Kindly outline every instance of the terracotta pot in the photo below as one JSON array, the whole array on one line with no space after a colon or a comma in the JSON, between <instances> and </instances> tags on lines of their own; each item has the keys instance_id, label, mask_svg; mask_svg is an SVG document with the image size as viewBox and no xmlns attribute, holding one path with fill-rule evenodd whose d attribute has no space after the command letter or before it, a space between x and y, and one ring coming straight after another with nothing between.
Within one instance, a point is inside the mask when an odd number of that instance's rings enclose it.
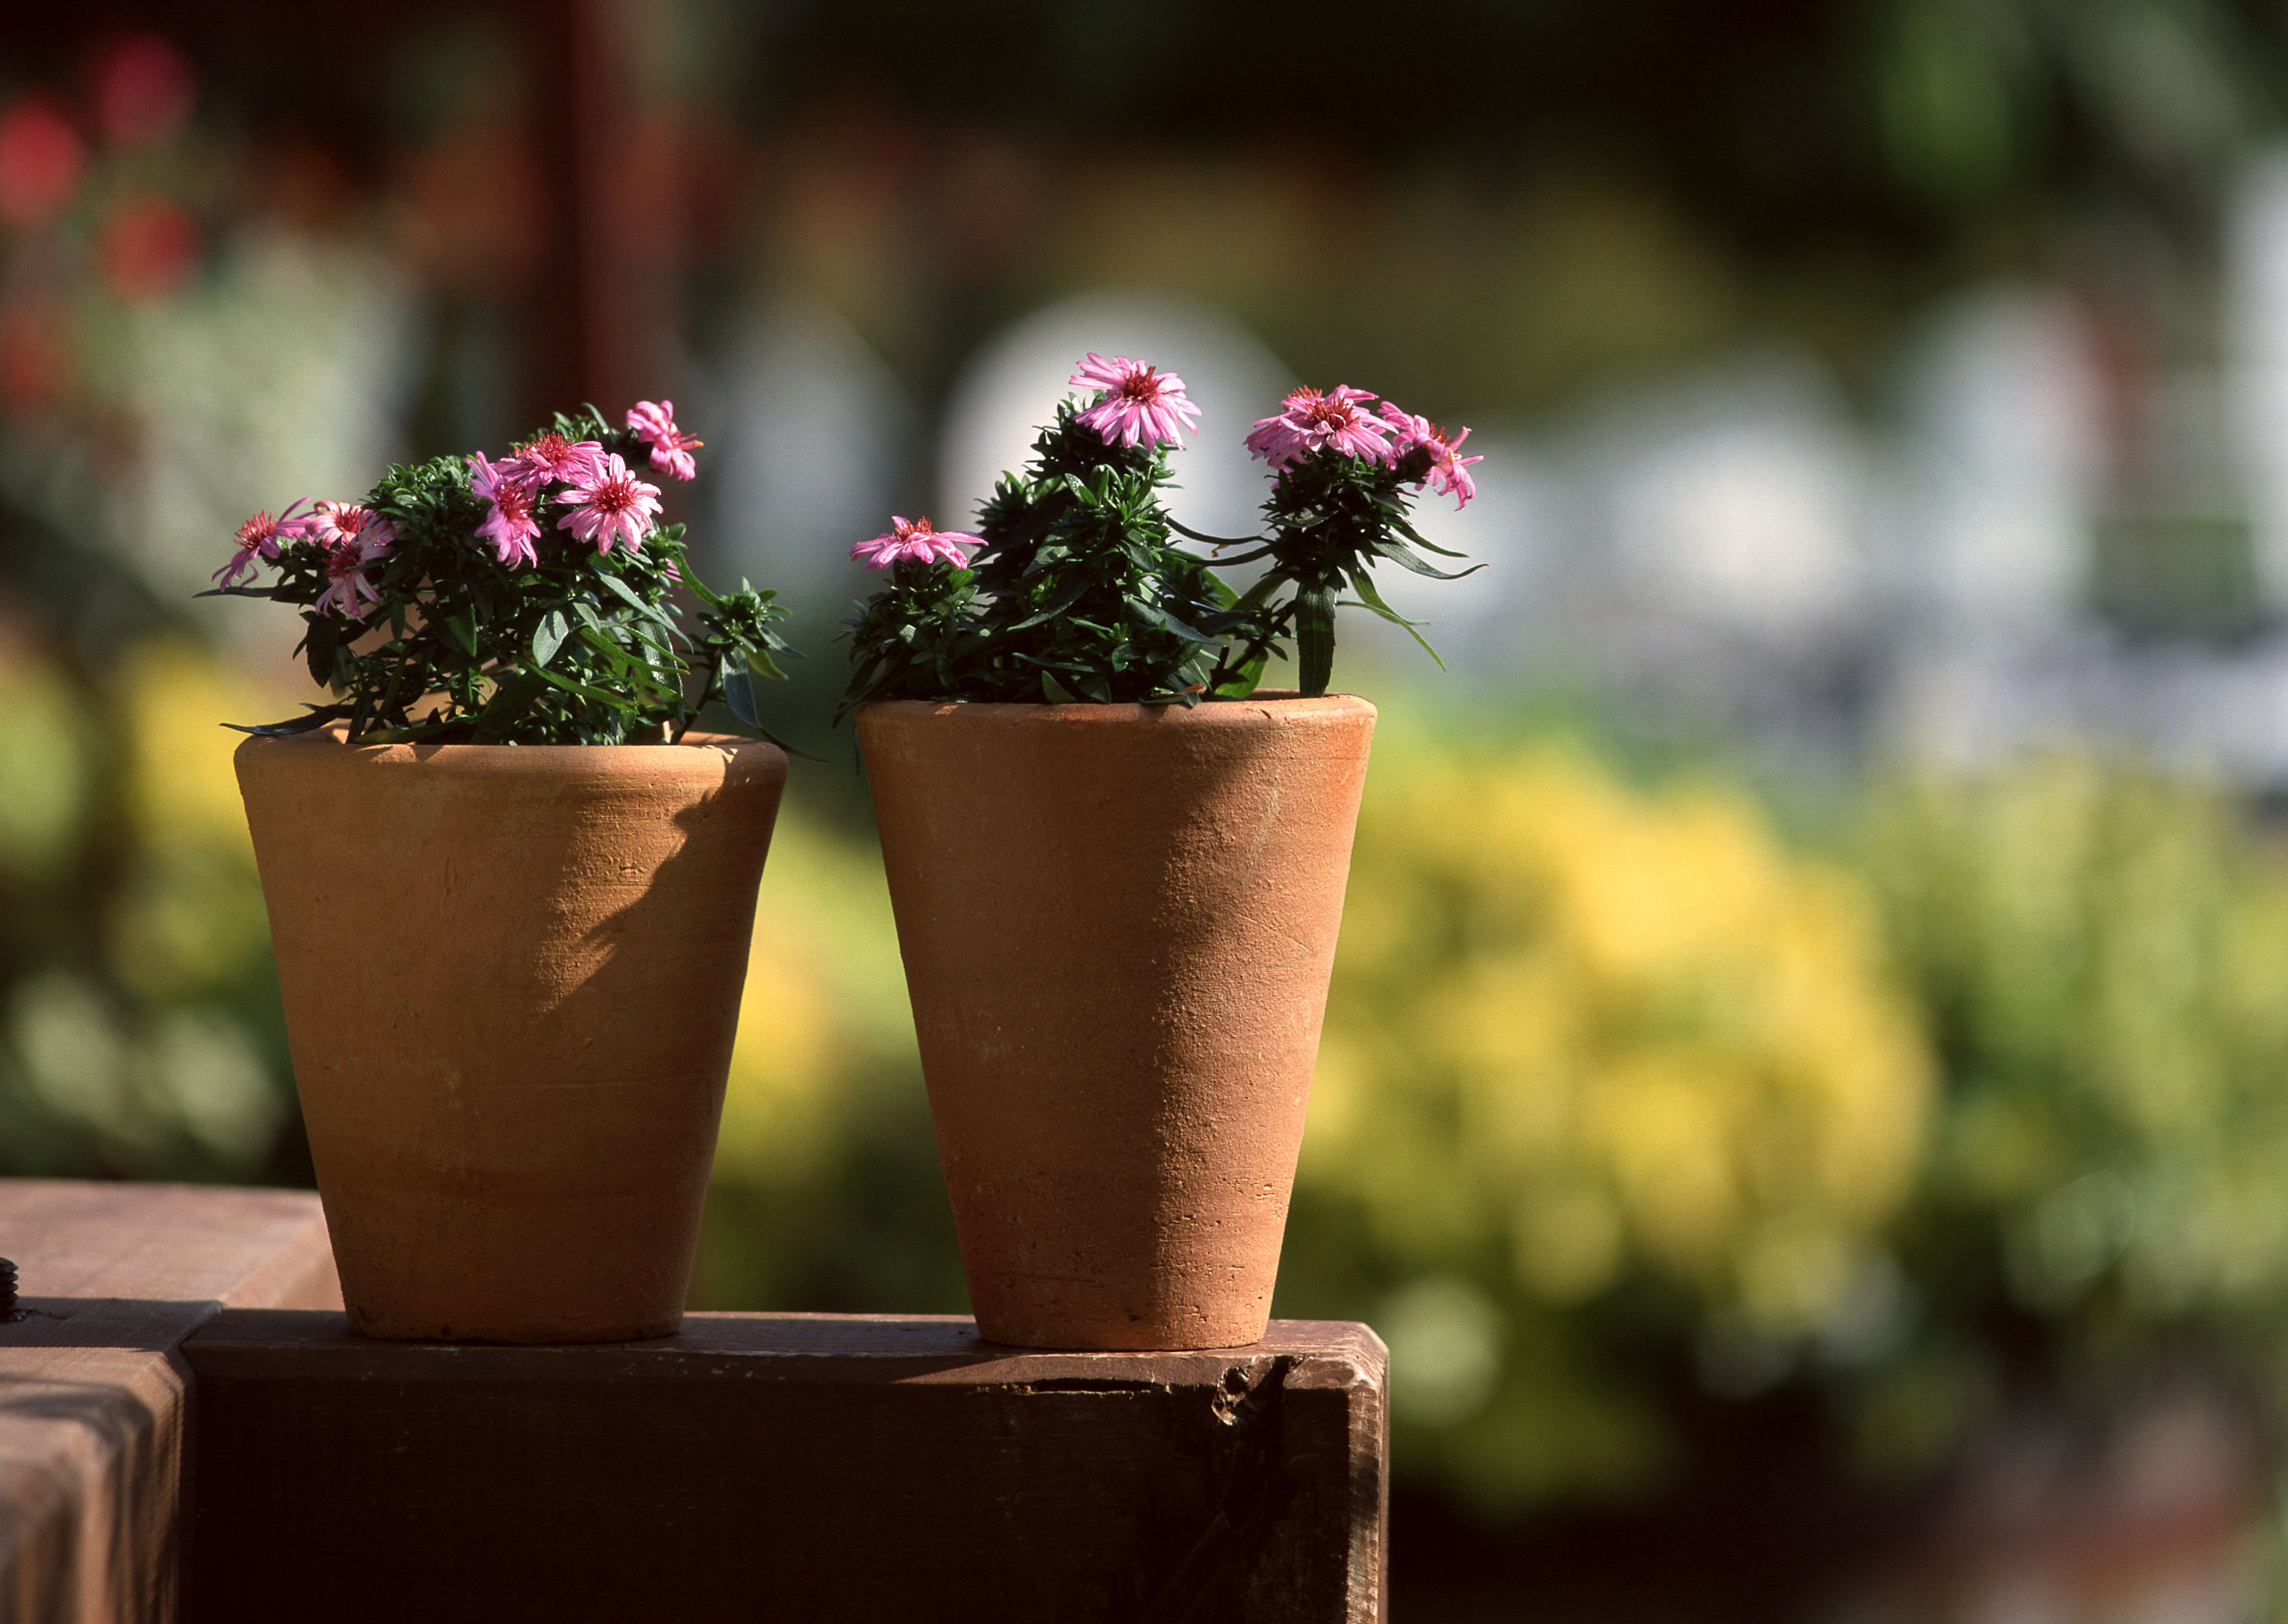
<instances>
[{"instance_id":1,"label":"terracotta pot","mask_svg":"<svg viewBox=\"0 0 2288 1624\"><path fill-rule=\"evenodd\" d=\"M1170 706L876 703L858 716L941 1155L981 1334L1000 1343L1052 1348L1148 1350L1241 1346L1264 1335L1307 1103L1375 711L1354 696Z\"/></svg>"},{"instance_id":2,"label":"terracotta pot","mask_svg":"<svg viewBox=\"0 0 2288 1624\"><path fill-rule=\"evenodd\" d=\"M329 738L250 739L235 756L272 926L298 1087L352 1327L370 1335L540 1343L619 1340L673 1333L681 1318L742 991L757 889L787 768L778 749L749 740L694 735L679 745L601 747L347 746Z\"/></svg>"}]
</instances>

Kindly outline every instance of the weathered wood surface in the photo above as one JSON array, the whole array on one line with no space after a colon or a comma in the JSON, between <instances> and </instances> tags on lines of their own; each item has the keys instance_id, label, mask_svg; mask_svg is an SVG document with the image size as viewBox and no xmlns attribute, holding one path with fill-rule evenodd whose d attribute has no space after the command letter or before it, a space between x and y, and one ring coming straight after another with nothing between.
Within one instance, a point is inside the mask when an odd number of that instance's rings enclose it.
<instances>
[{"instance_id":1,"label":"weathered wood surface","mask_svg":"<svg viewBox=\"0 0 2288 1624\"><path fill-rule=\"evenodd\" d=\"M186 1403L186 1375L173 1351L184 1337L224 1306L324 1308L341 1303L322 1212L312 1193L35 1180L0 1180L0 1254L19 1263L24 1318L0 1325L0 1624L102 1624L174 1617Z\"/></svg>"},{"instance_id":2,"label":"weathered wood surface","mask_svg":"<svg viewBox=\"0 0 2288 1624\"><path fill-rule=\"evenodd\" d=\"M1256 1348L1195 1354L1049 1354L990 1347L965 1319L692 1315L682 1335L643 1343L552 1350L368 1343L346 1330L322 1216L309 1194L0 1180L0 1252L20 1262L29 1319L0 1327L0 1622L198 1620L567 1620L693 1616L818 1620L874 1619L1362 1620L1383 1618L1384 1350L1362 1326L1280 1321Z\"/></svg>"},{"instance_id":3,"label":"weathered wood surface","mask_svg":"<svg viewBox=\"0 0 2288 1624\"><path fill-rule=\"evenodd\" d=\"M376 1343L351 1336L338 1314L226 1311L184 1344L198 1391L187 1615L196 1621L631 1619L1116 1620L1370 1620L1384 1617L1385 1351L1357 1325L1277 1321L1261 1345L1208 1354L1057 1354L994 1348L958 1319L693 1314L680 1336L640 1343L549 1349Z\"/></svg>"}]
</instances>

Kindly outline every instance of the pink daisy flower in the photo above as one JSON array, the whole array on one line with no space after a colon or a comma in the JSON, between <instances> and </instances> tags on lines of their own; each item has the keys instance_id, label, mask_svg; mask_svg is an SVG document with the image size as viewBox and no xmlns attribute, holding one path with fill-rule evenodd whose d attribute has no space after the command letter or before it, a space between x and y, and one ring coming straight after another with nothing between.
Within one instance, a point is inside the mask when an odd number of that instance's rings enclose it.
<instances>
[{"instance_id":1,"label":"pink daisy flower","mask_svg":"<svg viewBox=\"0 0 2288 1624\"><path fill-rule=\"evenodd\" d=\"M332 510L324 521L328 525L324 567L330 583L314 605L320 612L330 609L349 620L363 620L382 600L368 573L370 566L387 557L396 536L392 522L377 519L369 510L346 504L321 503L319 507Z\"/></svg>"},{"instance_id":2,"label":"pink daisy flower","mask_svg":"<svg viewBox=\"0 0 2288 1624\"><path fill-rule=\"evenodd\" d=\"M314 503L312 511L298 521L298 527L302 535L330 550L353 542L377 521L373 511L356 504L323 500Z\"/></svg>"},{"instance_id":3,"label":"pink daisy flower","mask_svg":"<svg viewBox=\"0 0 2288 1624\"><path fill-rule=\"evenodd\" d=\"M651 465L657 471L687 482L695 476L695 463L689 451L704 447L703 441L679 430L673 421L672 400L656 402L640 401L628 411L625 424L648 445Z\"/></svg>"},{"instance_id":4,"label":"pink daisy flower","mask_svg":"<svg viewBox=\"0 0 2288 1624\"><path fill-rule=\"evenodd\" d=\"M486 519L478 528L476 535L491 542L497 560L504 568L513 565L532 566L537 563L536 542L541 529L535 515L536 491L514 458L494 464L480 451L468 457L472 493L490 504Z\"/></svg>"},{"instance_id":5,"label":"pink daisy flower","mask_svg":"<svg viewBox=\"0 0 2288 1624\"><path fill-rule=\"evenodd\" d=\"M1477 495L1474 481L1466 471L1468 465L1483 460L1482 454L1464 457L1458 454L1471 431L1466 427L1450 436L1442 428L1424 418L1409 414L1386 400L1382 402L1378 412L1394 438L1390 459L1395 463L1417 448L1427 449L1431 459L1426 479L1431 490L1456 495L1458 511Z\"/></svg>"},{"instance_id":6,"label":"pink daisy flower","mask_svg":"<svg viewBox=\"0 0 2288 1624\"><path fill-rule=\"evenodd\" d=\"M967 561L960 548L983 546L981 537L966 534L936 532L926 516L912 522L894 515L893 532L853 545L850 557L871 569L885 570L903 560L918 563L942 562L957 567L965 567Z\"/></svg>"},{"instance_id":7,"label":"pink daisy flower","mask_svg":"<svg viewBox=\"0 0 2288 1624\"><path fill-rule=\"evenodd\" d=\"M1188 400L1181 377L1123 356L1107 360L1092 352L1068 382L1098 390L1097 402L1078 416L1081 423L1095 430L1108 444L1166 443L1181 446L1181 433L1196 429L1201 410Z\"/></svg>"},{"instance_id":8,"label":"pink daisy flower","mask_svg":"<svg viewBox=\"0 0 2288 1624\"><path fill-rule=\"evenodd\" d=\"M590 440L568 443L561 434L549 431L518 448L507 462L520 469L520 476L534 486L547 481L589 483L598 475L604 453L600 443Z\"/></svg>"},{"instance_id":9,"label":"pink daisy flower","mask_svg":"<svg viewBox=\"0 0 2288 1624\"><path fill-rule=\"evenodd\" d=\"M636 479L617 453L609 453L588 479L577 480L558 499L572 510L559 519L557 528L570 530L579 541L593 543L600 553L609 552L616 540L637 549L660 513L659 487Z\"/></svg>"},{"instance_id":10,"label":"pink daisy flower","mask_svg":"<svg viewBox=\"0 0 2288 1624\"><path fill-rule=\"evenodd\" d=\"M236 554L212 578L218 585L226 589L254 574L258 559L275 562L280 553L282 534L290 538L298 534L302 521L295 516L295 509L302 504L298 498L274 519L265 510L257 512L239 527L235 538Z\"/></svg>"},{"instance_id":11,"label":"pink daisy flower","mask_svg":"<svg viewBox=\"0 0 2288 1624\"><path fill-rule=\"evenodd\" d=\"M1282 469L1323 449L1377 461L1390 461L1389 426L1369 414L1364 406L1376 399L1370 392L1339 384L1328 395L1309 388L1300 388L1285 397L1280 414L1257 421L1244 443L1250 451L1264 459L1275 469Z\"/></svg>"}]
</instances>

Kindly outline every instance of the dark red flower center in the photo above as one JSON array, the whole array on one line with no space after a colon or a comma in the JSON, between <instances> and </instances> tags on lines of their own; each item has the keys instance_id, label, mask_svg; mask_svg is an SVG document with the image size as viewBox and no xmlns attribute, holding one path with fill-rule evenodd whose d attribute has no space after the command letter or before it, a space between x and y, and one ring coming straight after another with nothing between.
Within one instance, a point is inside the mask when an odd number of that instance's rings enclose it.
<instances>
[{"instance_id":1,"label":"dark red flower center","mask_svg":"<svg viewBox=\"0 0 2288 1624\"><path fill-rule=\"evenodd\" d=\"M616 515L632 511L637 505L636 482L632 475L609 477L592 487L589 505L600 513Z\"/></svg>"},{"instance_id":2,"label":"dark red flower center","mask_svg":"<svg viewBox=\"0 0 2288 1624\"><path fill-rule=\"evenodd\" d=\"M1156 368L1149 366L1131 367L1124 376L1116 392L1120 399L1147 404L1156 402L1163 396L1165 385Z\"/></svg>"},{"instance_id":3,"label":"dark red flower center","mask_svg":"<svg viewBox=\"0 0 2288 1624\"><path fill-rule=\"evenodd\" d=\"M520 454L530 463L552 474L558 472L566 462L570 448L561 434L551 432L540 435L522 448Z\"/></svg>"}]
</instances>

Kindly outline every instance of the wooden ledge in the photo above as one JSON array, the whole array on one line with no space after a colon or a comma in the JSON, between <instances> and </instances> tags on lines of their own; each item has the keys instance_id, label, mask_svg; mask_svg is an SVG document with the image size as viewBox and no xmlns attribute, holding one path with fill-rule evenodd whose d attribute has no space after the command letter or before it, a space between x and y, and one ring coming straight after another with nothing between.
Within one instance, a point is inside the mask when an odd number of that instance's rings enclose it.
<instances>
[{"instance_id":1,"label":"wooden ledge","mask_svg":"<svg viewBox=\"0 0 2288 1624\"><path fill-rule=\"evenodd\" d=\"M1385 1350L1363 1326L1283 1320L1260 1345L1202 1353L1045 1353L985 1344L965 1318L699 1314L675 1338L570 1349L374 1342L347 1333L318 1200L307 1193L0 1179L0 1251L20 1262L29 1318L0 1327L0 1624L173 1620L567 1620L689 1616L862 1620L1370 1620L1384 1617Z\"/></svg>"},{"instance_id":2,"label":"wooden ledge","mask_svg":"<svg viewBox=\"0 0 2288 1624\"><path fill-rule=\"evenodd\" d=\"M1144 1353L1060 1351L1013 1348L983 1341L967 1316L691 1313L679 1335L632 1342L551 1346L373 1339L351 1333L340 1313L232 1308L203 1323L189 1351L197 1367L250 1377L274 1360L298 1373L328 1370L350 1379L463 1380L465 1372L523 1377L615 1375L627 1379L686 1379L725 1375L800 1381L950 1382L974 1387L1074 1385L1101 1378L1116 1385L1170 1389L1221 1382L1235 1369L1255 1378L1274 1365L1308 1385L1380 1385L1387 1355L1378 1337L1364 1325L1338 1321L1275 1320L1262 1343L1227 1350Z\"/></svg>"},{"instance_id":3,"label":"wooden ledge","mask_svg":"<svg viewBox=\"0 0 2288 1624\"><path fill-rule=\"evenodd\" d=\"M187 1396L185 1374L174 1351L184 1337L226 1305L336 1307L341 1302L322 1211L313 1193L35 1180L0 1180L0 1253L18 1263L24 1318L0 1325L0 1620L133 1620L171 1619L176 1609L178 1533Z\"/></svg>"},{"instance_id":4,"label":"wooden ledge","mask_svg":"<svg viewBox=\"0 0 2288 1624\"><path fill-rule=\"evenodd\" d=\"M1370 1330L1347 1323L1277 1321L1262 1344L1212 1352L1110 1354L1029 1351L981 1343L966 1318L693 1314L678 1337L558 1349L369 1341L349 1334L339 1314L227 1311L184 1344L199 1394L188 1617L197 1620L706 1616L868 1620L919 1616L1027 1620L1368 1620L1382 1617L1386 1352Z\"/></svg>"}]
</instances>

